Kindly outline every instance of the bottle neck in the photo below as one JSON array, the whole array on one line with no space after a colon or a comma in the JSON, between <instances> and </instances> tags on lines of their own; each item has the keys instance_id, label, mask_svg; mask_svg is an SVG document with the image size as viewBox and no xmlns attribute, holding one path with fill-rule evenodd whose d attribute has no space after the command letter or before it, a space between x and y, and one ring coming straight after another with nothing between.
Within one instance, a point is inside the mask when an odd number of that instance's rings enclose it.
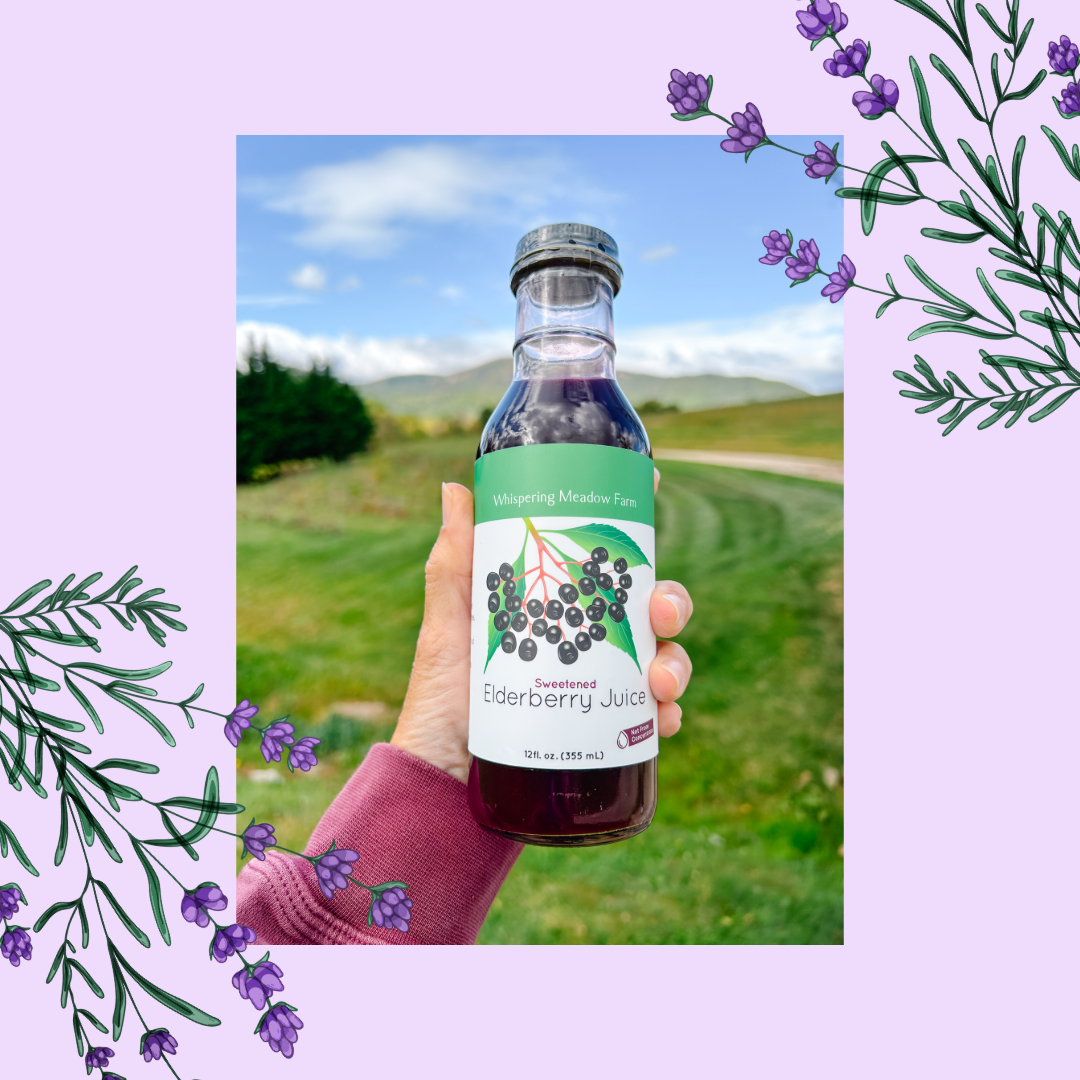
<instances>
[{"instance_id":1,"label":"bottle neck","mask_svg":"<svg viewBox=\"0 0 1080 1080\"><path fill-rule=\"evenodd\" d=\"M514 351L515 379L614 378L615 351L612 308L613 292L609 279L602 272L576 267L545 266L523 278L517 289L517 313Z\"/></svg>"}]
</instances>

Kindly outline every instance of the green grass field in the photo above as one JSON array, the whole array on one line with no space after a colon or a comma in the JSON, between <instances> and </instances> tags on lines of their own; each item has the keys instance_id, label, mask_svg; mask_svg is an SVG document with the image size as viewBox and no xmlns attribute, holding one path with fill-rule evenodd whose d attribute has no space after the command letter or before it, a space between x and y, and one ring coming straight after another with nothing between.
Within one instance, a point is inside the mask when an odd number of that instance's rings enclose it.
<instances>
[{"instance_id":1,"label":"green grass field","mask_svg":"<svg viewBox=\"0 0 1080 1080\"><path fill-rule=\"evenodd\" d=\"M653 444L660 447L762 452L839 459L843 458L843 393L679 414L664 414L646 417L646 424Z\"/></svg>"},{"instance_id":2,"label":"green grass field","mask_svg":"<svg viewBox=\"0 0 1080 1080\"><path fill-rule=\"evenodd\" d=\"M574 851L527 848L507 880L482 930L480 943L839 943L842 939L842 732L841 489L831 484L665 461L657 508L658 571L685 582L695 598L695 616L681 638L695 665L681 733L661 746L659 811L644 835L612 846ZM261 783L266 768L253 741L240 745L238 799L257 820L273 820L284 843L299 850L330 800L373 742L387 739L404 694L422 609L423 564L439 526L439 481L471 479L474 437L401 442L339 466L329 466L238 491L238 689L272 717L291 713L298 728L324 738L317 769ZM391 722L375 723L328 715L334 702L385 702ZM744 407L765 410L796 402Z\"/></svg>"}]
</instances>

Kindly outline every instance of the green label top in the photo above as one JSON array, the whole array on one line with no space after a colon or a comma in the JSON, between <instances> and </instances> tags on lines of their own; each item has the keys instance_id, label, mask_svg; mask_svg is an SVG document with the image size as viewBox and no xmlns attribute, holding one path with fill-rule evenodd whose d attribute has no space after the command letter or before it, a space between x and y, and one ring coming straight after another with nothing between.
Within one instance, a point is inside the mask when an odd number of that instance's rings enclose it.
<instances>
[{"instance_id":1,"label":"green label top","mask_svg":"<svg viewBox=\"0 0 1080 1080\"><path fill-rule=\"evenodd\" d=\"M614 447L585 444L541 444L504 449L482 455L475 463L475 522L479 523L501 519L549 515L592 516L636 521L652 526L654 522L654 476L652 459L641 453Z\"/></svg>"}]
</instances>

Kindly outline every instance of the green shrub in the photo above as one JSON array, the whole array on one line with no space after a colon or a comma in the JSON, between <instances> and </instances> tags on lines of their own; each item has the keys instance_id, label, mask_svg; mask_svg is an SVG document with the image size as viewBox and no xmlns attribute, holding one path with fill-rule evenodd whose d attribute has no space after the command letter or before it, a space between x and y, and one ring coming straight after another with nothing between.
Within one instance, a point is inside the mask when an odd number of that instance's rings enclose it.
<instances>
[{"instance_id":1,"label":"green shrub","mask_svg":"<svg viewBox=\"0 0 1080 1080\"><path fill-rule=\"evenodd\" d=\"M374 426L362 399L355 388L338 380L326 366L315 365L308 372L299 372L280 365L270 357L265 347L260 350L251 349L246 359L248 370L237 372L237 482L246 483L258 476L275 475L277 470L266 468L283 462L325 458L340 461L367 448Z\"/></svg>"}]
</instances>

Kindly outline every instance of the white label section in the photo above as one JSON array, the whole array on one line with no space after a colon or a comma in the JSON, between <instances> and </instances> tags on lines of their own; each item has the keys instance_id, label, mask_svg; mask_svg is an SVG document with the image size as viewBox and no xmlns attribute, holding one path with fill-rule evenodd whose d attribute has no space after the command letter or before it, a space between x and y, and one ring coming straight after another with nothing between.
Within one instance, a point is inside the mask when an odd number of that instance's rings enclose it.
<instances>
[{"instance_id":1,"label":"white label section","mask_svg":"<svg viewBox=\"0 0 1080 1080\"><path fill-rule=\"evenodd\" d=\"M657 649L649 617L649 600L655 584L655 535L653 527L627 520L560 516L504 519L475 526L472 597L469 751L483 760L526 768L571 769L607 768L639 763L657 756L657 704L648 686L648 669ZM607 547L608 558L598 566L586 565L597 547ZM583 577L596 587L580 590ZM488 588L501 569L496 589Z\"/></svg>"}]
</instances>

